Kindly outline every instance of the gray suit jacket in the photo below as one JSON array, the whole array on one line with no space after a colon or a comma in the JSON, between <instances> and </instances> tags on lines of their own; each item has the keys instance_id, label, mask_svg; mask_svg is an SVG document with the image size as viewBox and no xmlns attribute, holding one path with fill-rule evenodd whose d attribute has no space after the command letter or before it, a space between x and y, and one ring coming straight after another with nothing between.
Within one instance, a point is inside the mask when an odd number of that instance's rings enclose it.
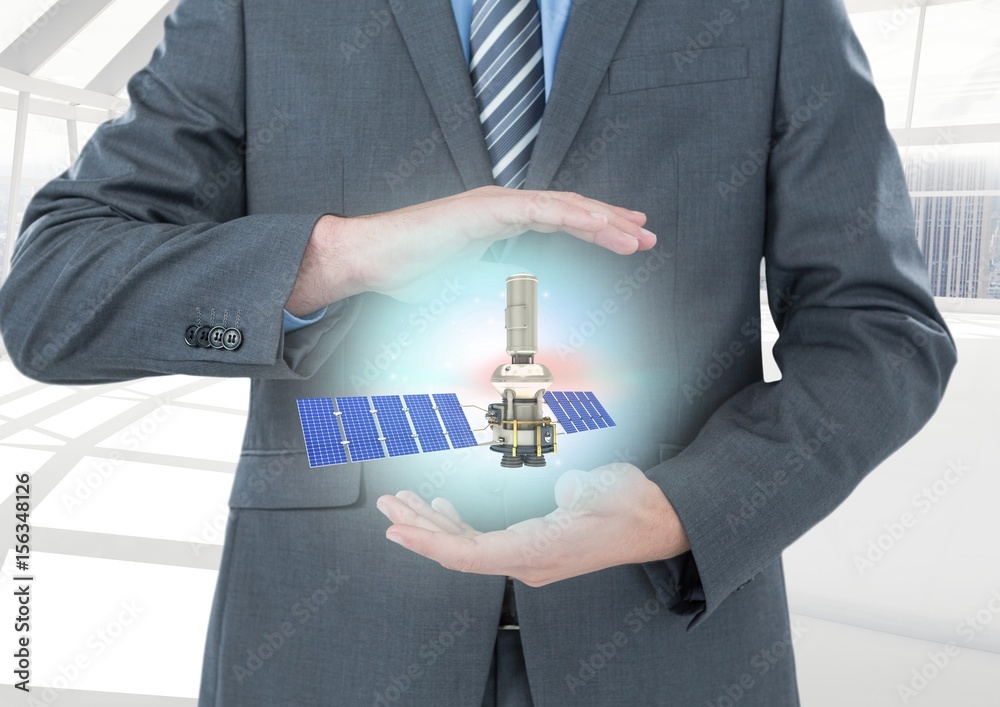
<instances>
[{"instance_id":1,"label":"gray suit jacket","mask_svg":"<svg viewBox=\"0 0 1000 707\"><path fill-rule=\"evenodd\" d=\"M537 705L791 705L797 702L780 552L844 500L869 471L922 427L938 403L956 358L953 344L929 293L902 171L865 58L839 0L618 0L574 4L525 187L571 190L645 211L659 239L654 252L623 259L566 236L522 235L503 254L510 272L527 266L563 300L578 298L541 335L573 340L571 334L609 299L617 308L574 353L597 391L607 388L620 427L582 456L565 443L568 465L592 467L624 457L644 470L675 504L693 551L671 561L618 567L542 588L517 587L524 652ZM309 470L296 413L296 397L403 391L390 375L418 362L408 350L365 373L401 329L419 339L413 305L366 294L335 305L318 324L283 336L282 312L313 225L322 213L373 214L491 183L490 166L449 1L356 0L185 0L168 21L165 42L130 84L130 112L100 128L71 169L42 189L31 204L0 302L4 340L17 367L37 380L86 383L172 373L253 378L252 399L207 647L202 692L204 705L345 704L479 705L490 661L503 579L451 573L386 541L374 497L406 487L452 498L484 530L552 510L551 483L558 469L497 477L497 457L483 452ZM237 352L187 347L182 337L197 310L240 313L244 342ZM782 380L763 383L759 339L758 284L764 257ZM491 345L502 361L502 334Z\"/></svg>"}]
</instances>

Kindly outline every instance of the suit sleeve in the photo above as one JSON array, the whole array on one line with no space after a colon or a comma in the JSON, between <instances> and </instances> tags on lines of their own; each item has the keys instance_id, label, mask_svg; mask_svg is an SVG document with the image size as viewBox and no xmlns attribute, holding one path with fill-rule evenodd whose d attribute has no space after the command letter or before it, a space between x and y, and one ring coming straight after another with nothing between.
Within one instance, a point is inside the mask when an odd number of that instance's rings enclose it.
<instances>
[{"instance_id":1,"label":"suit sleeve","mask_svg":"<svg viewBox=\"0 0 1000 707\"><path fill-rule=\"evenodd\" d=\"M801 123L776 119L767 175L766 275L770 308L780 334L773 352L782 374L778 382L752 384L719 406L684 452L647 472L675 507L690 540L692 553L665 563L676 585L678 613L693 615L689 630L707 618L730 595L779 558L783 550L842 503L867 474L921 428L937 408L956 360L955 346L931 296L924 263L915 240L912 208L897 149L886 127L882 102L874 87L867 60L853 32L841 0L785 0L774 116L791 116L819 90L827 91L826 104ZM646 563L646 571L663 571L657 563Z\"/></svg>"},{"instance_id":2,"label":"suit sleeve","mask_svg":"<svg viewBox=\"0 0 1000 707\"><path fill-rule=\"evenodd\" d=\"M125 115L101 126L68 171L42 188L30 203L14 253L11 271L0 293L0 321L5 345L15 365L28 376L51 383L95 383L160 374L176 374L268 378L300 378L314 373L357 315L358 302L348 301L308 327L316 331L283 333L283 307L293 287L313 227L322 214L248 214L244 172L254 147L245 130L245 79L242 4L184 0L166 22L165 37L148 66L129 81L130 108ZM192 347L185 343L185 328L199 321L237 327L243 343L235 350Z\"/></svg>"}]
</instances>

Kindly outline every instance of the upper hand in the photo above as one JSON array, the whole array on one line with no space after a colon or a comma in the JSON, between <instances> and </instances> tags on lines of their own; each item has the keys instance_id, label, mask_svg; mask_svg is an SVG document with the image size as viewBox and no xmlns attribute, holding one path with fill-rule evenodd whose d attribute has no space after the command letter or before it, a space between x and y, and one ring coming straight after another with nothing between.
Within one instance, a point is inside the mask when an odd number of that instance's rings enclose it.
<instances>
[{"instance_id":1,"label":"upper hand","mask_svg":"<svg viewBox=\"0 0 1000 707\"><path fill-rule=\"evenodd\" d=\"M544 233L563 232L624 256L654 247L656 236L642 227L647 218L644 214L569 192L520 190L488 185L452 196L380 214L345 218L328 214L319 220L305 251L298 278L285 307L292 314L302 316L345 297L365 291L391 295L459 256L478 260L493 242L531 231Z\"/></svg>"},{"instance_id":2,"label":"upper hand","mask_svg":"<svg viewBox=\"0 0 1000 707\"><path fill-rule=\"evenodd\" d=\"M482 533L465 523L450 502L438 497L429 504L409 490L379 497L376 505L393 523L386 531L387 538L452 570L482 574L511 576L533 587L619 565L666 559L688 550L690 546L675 510L658 487L632 464L616 463L587 472L569 471L558 478L555 488L557 509L545 516L513 524L505 530Z\"/></svg>"}]
</instances>

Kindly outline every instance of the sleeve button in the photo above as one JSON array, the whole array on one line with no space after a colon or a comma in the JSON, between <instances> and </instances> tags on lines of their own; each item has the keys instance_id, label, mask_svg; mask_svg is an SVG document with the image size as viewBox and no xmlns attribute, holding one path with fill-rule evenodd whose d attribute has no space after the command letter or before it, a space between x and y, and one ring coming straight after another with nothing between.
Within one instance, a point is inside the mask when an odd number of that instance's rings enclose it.
<instances>
[{"instance_id":1,"label":"sleeve button","mask_svg":"<svg viewBox=\"0 0 1000 707\"><path fill-rule=\"evenodd\" d=\"M196 340L199 347L206 348L211 348L211 344L210 335L211 327L207 326L199 326L196 331Z\"/></svg>"},{"instance_id":2,"label":"sleeve button","mask_svg":"<svg viewBox=\"0 0 1000 707\"><path fill-rule=\"evenodd\" d=\"M241 346L243 340L241 331L238 328L232 327L225 330L222 341L222 345L226 350L235 351Z\"/></svg>"},{"instance_id":3,"label":"sleeve button","mask_svg":"<svg viewBox=\"0 0 1000 707\"><path fill-rule=\"evenodd\" d=\"M218 349L222 349L224 345L224 336L226 329L220 326L212 328L209 333L209 339L212 348Z\"/></svg>"}]
</instances>

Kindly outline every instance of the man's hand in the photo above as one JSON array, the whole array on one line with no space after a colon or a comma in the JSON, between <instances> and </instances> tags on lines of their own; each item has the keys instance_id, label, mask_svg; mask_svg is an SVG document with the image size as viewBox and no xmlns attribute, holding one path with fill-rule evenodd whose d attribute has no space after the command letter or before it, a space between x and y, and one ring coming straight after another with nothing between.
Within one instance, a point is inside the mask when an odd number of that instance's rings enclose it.
<instances>
[{"instance_id":1,"label":"man's hand","mask_svg":"<svg viewBox=\"0 0 1000 707\"><path fill-rule=\"evenodd\" d=\"M546 233L563 232L622 255L653 248L657 237L642 227L646 219L644 214L567 192L518 190L489 185L444 198L381 214L346 218L329 215L319 219L306 249L297 281L284 309L300 317L346 297L367 291L390 295L456 258L480 259L492 243L531 231Z\"/></svg>"},{"instance_id":2,"label":"man's hand","mask_svg":"<svg viewBox=\"0 0 1000 707\"><path fill-rule=\"evenodd\" d=\"M616 463L587 472L570 471L560 476L555 485L555 498L558 508L544 517L518 522L505 530L481 533L464 522L450 502L438 497L429 505L410 490L379 497L376 507L394 523L386 531L387 538L452 570L482 574L511 576L531 586L539 586L618 565L666 559L689 549L688 539L673 508L660 489L632 464Z\"/></svg>"}]
</instances>

